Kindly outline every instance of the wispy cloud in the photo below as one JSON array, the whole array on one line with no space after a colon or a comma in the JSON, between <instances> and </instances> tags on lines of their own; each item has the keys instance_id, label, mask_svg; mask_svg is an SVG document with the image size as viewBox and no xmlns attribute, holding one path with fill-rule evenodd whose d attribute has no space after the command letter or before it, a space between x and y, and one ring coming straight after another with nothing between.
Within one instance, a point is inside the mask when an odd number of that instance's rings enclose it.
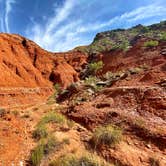
<instances>
[{"instance_id":1,"label":"wispy cloud","mask_svg":"<svg viewBox=\"0 0 166 166\"><path fill-rule=\"evenodd\" d=\"M77 3L75 0L66 0L63 5L62 7L57 7L55 4L54 16L50 17L46 23L44 27L41 25L37 23L36 22L32 28L32 31L27 30L26 32L29 36L32 39L45 48L50 50L54 50L57 48L53 48L53 44L54 46L57 39L58 40L63 37L63 34L70 30L78 24L77 21L73 23L69 23L69 24L64 26L63 28L56 30L57 26L59 25L67 19L74 7ZM68 38L68 36L65 37Z\"/></svg>"},{"instance_id":2,"label":"wispy cloud","mask_svg":"<svg viewBox=\"0 0 166 166\"><path fill-rule=\"evenodd\" d=\"M9 15L12 10L12 4L16 3L15 2L15 0L6 0L5 5L5 20L4 18L5 22L5 31L9 33L10 32L9 23Z\"/></svg>"},{"instance_id":3,"label":"wispy cloud","mask_svg":"<svg viewBox=\"0 0 166 166\"><path fill-rule=\"evenodd\" d=\"M135 10L128 12L125 13L119 16L117 16L113 18L106 22L94 23L84 26L80 27L79 30L81 32L94 31L99 30L103 28L108 27L115 24L115 23L117 24L125 21L127 23L132 23L136 22L140 20L147 19L156 16L165 16L166 19L166 8L164 6L160 6L150 5L149 6L141 7ZM123 27L126 28L128 27Z\"/></svg>"},{"instance_id":4,"label":"wispy cloud","mask_svg":"<svg viewBox=\"0 0 166 166\"><path fill-rule=\"evenodd\" d=\"M83 18L80 16L81 14L74 19L70 19L75 10L76 6L78 10L82 8L82 4L74 0L66 0L62 7L55 9L54 16L50 17L43 27L41 24L35 23L32 28L27 30L27 36L29 37L40 45L46 49L53 51L63 51L71 49L79 45L86 44L90 42L89 37L85 33L102 31L108 29L121 27L125 28L147 19L149 20L154 17L161 16L166 17L166 8L163 6L154 4L152 5L142 6L131 11L127 12L115 17L111 18L104 22L95 20L90 22L86 22L86 18ZM89 12L87 16L86 14L87 20L90 15ZM124 21L126 23L123 25Z\"/></svg>"}]
</instances>

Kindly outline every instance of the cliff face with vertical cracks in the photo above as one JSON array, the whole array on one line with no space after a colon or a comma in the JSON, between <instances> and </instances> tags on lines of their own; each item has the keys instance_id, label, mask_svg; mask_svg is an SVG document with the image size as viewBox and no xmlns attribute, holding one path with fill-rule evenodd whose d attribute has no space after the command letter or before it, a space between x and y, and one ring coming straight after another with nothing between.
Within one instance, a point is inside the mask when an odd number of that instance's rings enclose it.
<instances>
[{"instance_id":1,"label":"cliff face with vertical cracks","mask_svg":"<svg viewBox=\"0 0 166 166\"><path fill-rule=\"evenodd\" d=\"M30 104L42 101L48 97L53 91L51 86L55 83L59 83L65 88L73 82L78 81L79 77L77 71L81 70L81 66L86 63L86 56L79 52L57 53L53 53L45 51L33 42L18 35L1 33L0 36L0 98L0 106L14 105L21 104Z\"/></svg>"}]
</instances>

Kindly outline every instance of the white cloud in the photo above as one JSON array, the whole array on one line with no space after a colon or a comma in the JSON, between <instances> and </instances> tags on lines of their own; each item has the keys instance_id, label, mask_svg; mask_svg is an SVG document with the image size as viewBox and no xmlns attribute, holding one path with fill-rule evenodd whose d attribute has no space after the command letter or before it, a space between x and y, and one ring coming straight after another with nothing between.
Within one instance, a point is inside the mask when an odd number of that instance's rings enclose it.
<instances>
[{"instance_id":1,"label":"white cloud","mask_svg":"<svg viewBox=\"0 0 166 166\"><path fill-rule=\"evenodd\" d=\"M112 25L116 23L119 23L123 21L128 22L134 22L145 19L156 16L165 16L166 19L166 8L163 6L149 5L150 6L141 7L137 9L130 12L125 13L120 16L117 16L113 18L106 22L102 23L97 23L88 25L84 27L80 27L80 32L93 31L101 29L105 27L111 26Z\"/></svg>"},{"instance_id":2,"label":"white cloud","mask_svg":"<svg viewBox=\"0 0 166 166\"><path fill-rule=\"evenodd\" d=\"M75 4L75 2L74 2L75 0L66 0L62 8L57 8L55 11L56 14L57 12L56 16L55 16L48 21L46 33L49 33L53 30L62 22L68 17Z\"/></svg>"},{"instance_id":3,"label":"white cloud","mask_svg":"<svg viewBox=\"0 0 166 166\"><path fill-rule=\"evenodd\" d=\"M94 31L94 32L101 31L105 28L110 29L109 27L113 26L115 24L117 25L123 23L123 22L128 23L133 23L133 24L137 22L145 19L149 19L155 16L165 16L166 19L166 8L163 6L157 5L155 4L142 7L138 8L134 10L115 17L105 22L95 22L87 23L86 20L81 19L81 17L78 17L76 21L72 20L68 23L67 21L65 24L65 21L70 19L70 15L72 14L75 9L74 8L77 4L77 8L81 7L81 2L80 5L73 0L66 0L64 4L61 8L57 8L55 11L55 15L54 16L49 18L44 27L42 25L35 23L31 30L27 30L28 37L29 37L40 45L46 49L53 51L63 51L71 49L79 45L86 44L91 41L87 38L83 34ZM89 17L89 15L86 16Z\"/></svg>"},{"instance_id":4,"label":"white cloud","mask_svg":"<svg viewBox=\"0 0 166 166\"><path fill-rule=\"evenodd\" d=\"M6 6L5 11L5 26L6 32L10 33L8 32L10 32L9 23L9 15L12 9L12 4L16 3L15 2L15 0L6 0L5 5Z\"/></svg>"}]
</instances>

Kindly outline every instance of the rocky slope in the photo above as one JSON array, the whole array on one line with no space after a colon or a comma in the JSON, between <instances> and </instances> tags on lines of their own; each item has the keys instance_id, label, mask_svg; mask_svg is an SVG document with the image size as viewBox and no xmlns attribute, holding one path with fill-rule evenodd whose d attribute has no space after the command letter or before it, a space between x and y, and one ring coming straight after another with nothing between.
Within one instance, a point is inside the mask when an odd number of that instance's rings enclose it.
<instances>
[{"instance_id":1,"label":"rocky slope","mask_svg":"<svg viewBox=\"0 0 166 166\"><path fill-rule=\"evenodd\" d=\"M97 153L111 163L126 166L148 165L163 166L166 164L166 122L165 124L166 116L166 62L166 41L158 40L158 45L147 47L144 44L154 39L145 37L139 37L128 51L118 50L113 50L95 55L95 58L102 60L104 64L103 69L96 75L103 81L95 82L90 82L87 87L78 87L78 91L69 98L69 106L65 113L69 118L82 125L93 132L95 128L109 124L117 126L123 129L123 141L115 148L111 148L107 146L103 146L96 150ZM97 93L93 93L94 84L98 85L102 85L101 89ZM107 77L102 78L105 73ZM154 162L150 162L153 157Z\"/></svg>"},{"instance_id":2,"label":"rocky slope","mask_svg":"<svg viewBox=\"0 0 166 166\"><path fill-rule=\"evenodd\" d=\"M45 51L33 42L18 35L11 34L5 34L1 33L0 36L0 80L0 94L1 106L13 105L22 104L31 104L37 102L41 97L41 101L49 96L52 92L52 85L58 83L64 88L65 88L73 82L79 81L79 72L81 68L86 62L86 56L79 52L57 53L53 53ZM28 98L29 92L30 96Z\"/></svg>"},{"instance_id":3,"label":"rocky slope","mask_svg":"<svg viewBox=\"0 0 166 166\"><path fill-rule=\"evenodd\" d=\"M0 109L0 128L2 129L0 133L0 164L6 165L23 163L27 165L56 166L62 166L63 162L69 163L72 155L72 162L81 162L96 165L104 162L104 166L112 165L127 166L166 166L166 104L166 39L164 38L165 22L159 24L153 25L147 28L140 26L127 30L120 30L102 33L94 40L102 41L106 34L110 35L115 32L115 38L110 38L112 43L117 41L116 35L129 35L130 46L120 48L117 42L118 47L112 49L113 44L109 44L110 49L91 53L88 55L76 50L64 53L51 53L44 50L31 41L17 35L0 34L0 65L2 82L0 84L0 101L1 106L6 106L6 109ZM55 96L44 102L53 92L52 84L60 83L64 90L57 90L57 100L55 103ZM152 36L147 35L146 31L150 29ZM106 126L111 126L111 131L107 132ZM132 32L136 30L139 34L133 36ZM103 65L99 66L97 61L102 61ZM99 135L103 136L99 139L93 139ZM110 146L108 142L116 144ZM140 35L141 31L145 35ZM101 131L96 134L96 130ZM100 142L100 144L93 145Z\"/></svg>"},{"instance_id":4,"label":"rocky slope","mask_svg":"<svg viewBox=\"0 0 166 166\"><path fill-rule=\"evenodd\" d=\"M144 26L140 24L134 27L127 29L117 29L109 31L98 33L95 37L93 41L90 45L86 46L79 47L75 48L75 50L79 50L83 52L85 52L89 54L96 54L102 52L113 50L121 49L122 50L127 50L136 42L138 38L143 37L150 38L155 40L166 39L166 21L162 21L162 22L148 26Z\"/></svg>"}]
</instances>

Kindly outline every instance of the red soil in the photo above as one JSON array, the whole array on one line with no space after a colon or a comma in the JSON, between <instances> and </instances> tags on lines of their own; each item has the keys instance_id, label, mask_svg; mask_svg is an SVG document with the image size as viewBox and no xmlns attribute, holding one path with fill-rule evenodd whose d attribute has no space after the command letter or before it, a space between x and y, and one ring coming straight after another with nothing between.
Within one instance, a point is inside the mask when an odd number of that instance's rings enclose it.
<instances>
[{"instance_id":1,"label":"red soil","mask_svg":"<svg viewBox=\"0 0 166 166\"><path fill-rule=\"evenodd\" d=\"M11 105L24 104L34 104L35 100L39 102L44 101L52 92L52 87L53 83L57 83L61 84L63 88L65 88L72 83L79 80L78 73L81 69L82 65L86 64L86 56L79 52L57 53L53 53L45 51L33 42L18 35L13 35L0 33L0 38L0 84L0 95L1 101L0 106L6 106L10 103ZM37 88L32 91L31 97L28 98L29 90L31 93L31 90L25 88ZM5 87L11 88L6 91ZM17 87L23 90L15 89Z\"/></svg>"}]
</instances>

